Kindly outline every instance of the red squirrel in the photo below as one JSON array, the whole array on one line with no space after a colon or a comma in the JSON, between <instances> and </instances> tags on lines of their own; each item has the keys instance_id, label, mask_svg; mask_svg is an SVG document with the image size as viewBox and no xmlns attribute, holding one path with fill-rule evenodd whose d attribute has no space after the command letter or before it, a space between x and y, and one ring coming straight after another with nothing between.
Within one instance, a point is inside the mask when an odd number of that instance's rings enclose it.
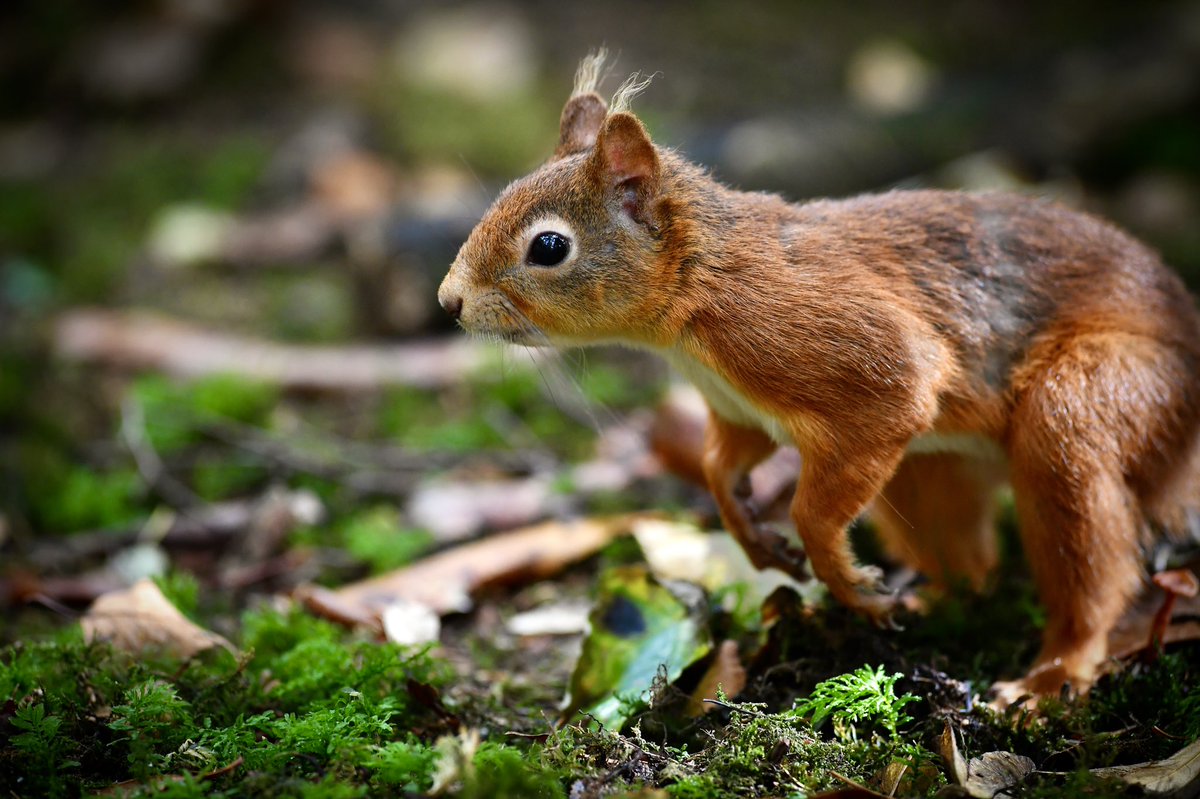
<instances>
[{"instance_id":1,"label":"red squirrel","mask_svg":"<svg viewBox=\"0 0 1200 799\"><path fill-rule=\"evenodd\" d=\"M1024 679L996 685L1001 702L1063 690L1087 692L1106 656L1106 637L1144 581L1142 549L1164 531L1184 530L1189 509L1200 508L1200 315L1180 279L1148 248L1103 220L1033 197L999 193L902 191L793 204L776 195L729 189L675 152L654 144L628 106L629 82L609 106L595 91L603 54L585 58L562 114L557 148L544 166L507 186L463 245L438 291L440 303L466 330L529 345L626 344L658 352L701 391L711 409L702 468L724 524L759 569L773 567L800 577L805 556L834 598L877 623L890 624L899 599L882 588L877 571L857 564L847 536L848 525L869 507L887 553L941 584L961 577L980 587L995 561L993 497L1002 482L1012 486L1023 545L1047 616L1041 652ZM782 445L796 446L803 461L790 511L804 551L758 523L747 500L748 471Z\"/></svg>"}]
</instances>

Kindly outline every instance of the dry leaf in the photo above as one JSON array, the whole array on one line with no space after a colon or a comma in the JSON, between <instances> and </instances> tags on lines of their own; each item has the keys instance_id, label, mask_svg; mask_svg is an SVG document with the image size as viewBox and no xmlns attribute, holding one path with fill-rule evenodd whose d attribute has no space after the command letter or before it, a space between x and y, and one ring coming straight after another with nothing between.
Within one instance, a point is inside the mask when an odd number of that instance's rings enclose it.
<instances>
[{"instance_id":1,"label":"dry leaf","mask_svg":"<svg viewBox=\"0 0 1200 799\"><path fill-rule=\"evenodd\" d=\"M744 583L750 592L745 601L759 604L778 587L787 586L804 595L810 591L805 585L776 570L760 571L753 566L741 546L727 533L704 533L693 525L647 517L633 525L633 533L655 576L661 580L680 580L696 583L713 592L736 582Z\"/></svg>"},{"instance_id":2,"label":"dry leaf","mask_svg":"<svg viewBox=\"0 0 1200 799\"><path fill-rule=\"evenodd\" d=\"M467 611L471 606L471 594L485 586L541 579L593 554L615 537L626 534L637 520L647 517L643 514L631 514L614 517L568 521L551 521L514 531L496 535L442 552L399 570L329 592L307 587L296 595L313 612L324 613L326 607L336 608L335 616L355 619L378 618L388 606L402 600L421 603L439 614Z\"/></svg>"},{"instance_id":3,"label":"dry leaf","mask_svg":"<svg viewBox=\"0 0 1200 799\"><path fill-rule=\"evenodd\" d=\"M1003 751L992 751L971 759L967 765L967 778L963 786L971 796L980 799L992 799L1024 780L1035 769L1035 764L1030 758Z\"/></svg>"},{"instance_id":4,"label":"dry leaf","mask_svg":"<svg viewBox=\"0 0 1200 799\"><path fill-rule=\"evenodd\" d=\"M969 795L978 799L991 799L1001 794L1008 788L1018 783L1034 770L1034 762L1026 757L1007 752L989 752L966 761L959 750L955 733L950 723L946 722L939 740L939 753L947 768L948 775L954 784L962 787Z\"/></svg>"},{"instance_id":5,"label":"dry leaf","mask_svg":"<svg viewBox=\"0 0 1200 799\"><path fill-rule=\"evenodd\" d=\"M148 650L156 650L187 659L214 646L221 646L233 652L233 646L221 636L201 628L190 621L171 604L152 581L144 578L128 589L105 594L97 599L81 620L84 638L86 642L107 641L118 649L136 654Z\"/></svg>"},{"instance_id":6,"label":"dry leaf","mask_svg":"<svg viewBox=\"0 0 1200 799\"><path fill-rule=\"evenodd\" d=\"M716 656L690 696L686 713L690 717L696 717L714 710L717 706L704 700L717 698L718 688L728 697L734 697L742 691L746 682L746 671L740 659L737 644L730 639L722 642L717 651Z\"/></svg>"},{"instance_id":7,"label":"dry leaf","mask_svg":"<svg viewBox=\"0 0 1200 799\"><path fill-rule=\"evenodd\" d=\"M440 617L431 609L422 603L400 599L387 606L382 612L382 624L387 640L401 645L410 646L420 645L437 641L440 634Z\"/></svg>"},{"instance_id":8,"label":"dry leaf","mask_svg":"<svg viewBox=\"0 0 1200 799\"><path fill-rule=\"evenodd\" d=\"M880 778L881 792L888 796L894 796L900 784L900 782L909 768L908 764L897 760L893 760L888 764Z\"/></svg>"},{"instance_id":9,"label":"dry leaf","mask_svg":"<svg viewBox=\"0 0 1200 799\"><path fill-rule=\"evenodd\" d=\"M564 602L544 605L528 611L514 615L507 620L504 627L512 634L522 636L557 635L583 634L587 629L590 604L582 602Z\"/></svg>"},{"instance_id":10,"label":"dry leaf","mask_svg":"<svg viewBox=\"0 0 1200 799\"><path fill-rule=\"evenodd\" d=\"M1200 739L1163 761L1096 769L1090 772L1096 776L1116 777L1128 783L1140 786L1152 795L1179 797L1194 797L1200 794Z\"/></svg>"},{"instance_id":11,"label":"dry leaf","mask_svg":"<svg viewBox=\"0 0 1200 799\"><path fill-rule=\"evenodd\" d=\"M956 735L949 721L944 724L943 730L938 742L940 755L947 768L948 776L953 784L960 786L964 785L968 777L967 763L960 751L957 744Z\"/></svg>"}]
</instances>

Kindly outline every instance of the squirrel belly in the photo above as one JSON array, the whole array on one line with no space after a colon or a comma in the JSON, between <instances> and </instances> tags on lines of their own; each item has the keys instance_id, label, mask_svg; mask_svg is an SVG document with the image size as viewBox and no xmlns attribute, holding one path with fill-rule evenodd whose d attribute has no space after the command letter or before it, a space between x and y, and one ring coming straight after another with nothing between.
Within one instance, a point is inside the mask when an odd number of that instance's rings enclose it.
<instances>
[{"instance_id":1,"label":"squirrel belly","mask_svg":"<svg viewBox=\"0 0 1200 799\"><path fill-rule=\"evenodd\" d=\"M609 109L593 89L598 65L592 62L563 111L557 147L548 163L506 188L462 246L438 292L442 304L469 331L532 344L622 342L659 352L702 392L711 410L703 460L704 475L725 524L756 566L802 575L804 558L835 599L881 625L890 624L898 599L882 589L876 573L857 564L846 531L852 520L869 508L887 553L942 584L961 577L981 587L996 559L994 516L997 488L1011 484L1023 544L1047 617L1041 652L1024 679L1000 686L1001 698L1088 690L1107 654L1107 636L1145 581L1141 551L1156 529L1171 529L1200 507L1200 315L1179 278L1144 245L1100 219L1028 196L909 190L792 205L778 196L734 191L670 150L654 146L640 120L623 108ZM749 471L782 444L797 446L803 459L790 512L805 551L758 524L742 490Z\"/></svg>"}]
</instances>

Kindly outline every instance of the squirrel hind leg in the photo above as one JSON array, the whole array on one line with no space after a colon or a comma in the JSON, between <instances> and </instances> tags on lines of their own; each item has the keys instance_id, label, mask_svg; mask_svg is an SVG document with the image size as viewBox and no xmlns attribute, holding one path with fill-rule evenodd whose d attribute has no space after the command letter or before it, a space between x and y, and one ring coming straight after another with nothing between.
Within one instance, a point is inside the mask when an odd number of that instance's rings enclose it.
<instances>
[{"instance_id":1,"label":"squirrel hind leg","mask_svg":"<svg viewBox=\"0 0 1200 799\"><path fill-rule=\"evenodd\" d=\"M995 525L995 493L1005 478L1003 465L959 453L936 452L908 454L872 506L870 517L886 552L895 560L914 569L929 578L936 594L964 581L974 590L982 589L997 560Z\"/></svg>"},{"instance_id":2,"label":"squirrel hind leg","mask_svg":"<svg viewBox=\"0 0 1200 799\"><path fill-rule=\"evenodd\" d=\"M1004 685L1004 693L1055 694L1065 686L1080 694L1090 689L1107 654L1107 637L1143 583L1142 550L1146 527L1146 510L1137 487L1162 469L1163 419L1179 418L1186 392L1186 377L1170 366L1176 353L1144 337L1108 333L1049 343L1043 358L1032 357L1018 380L1009 433L1010 470L1022 542L1047 618L1041 652L1025 679Z\"/></svg>"}]
</instances>

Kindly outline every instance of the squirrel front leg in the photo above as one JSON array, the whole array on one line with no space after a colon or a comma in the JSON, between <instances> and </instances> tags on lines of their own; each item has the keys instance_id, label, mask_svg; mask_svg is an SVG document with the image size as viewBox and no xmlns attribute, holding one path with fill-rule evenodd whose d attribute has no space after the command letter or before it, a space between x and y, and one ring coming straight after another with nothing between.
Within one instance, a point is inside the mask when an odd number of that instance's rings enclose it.
<instances>
[{"instance_id":1,"label":"squirrel front leg","mask_svg":"<svg viewBox=\"0 0 1200 799\"><path fill-rule=\"evenodd\" d=\"M896 441L886 444L873 442L871 446L841 447L831 450L816 449L802 454L802 468L790 511L815 576L827 585L832 596L846 606L862 614L878 626L896 628L892 613L902 604L896 595L883 587L877 570L859 566L852 551L847 528L870 501L879 494L904 457L905 441Z\"/></svg>"},{"instance_id":2,"label":"squirrel front leg","mask_svg":"<svg viewBox=\"0 0 1200 799\"><path fill-rule=\"evenodd\" d=\"M748 502L750 496L748 475L752 468L773 453L778 445L762 431L732 424L711 411L706 433L702 466L709 489L717 504L724 525L737 541L757 569L776 568L800 580L807 579L802 570L805 553L790 546L781 535L758 524L755 518L755 511Z\"/></svg>"}]
</instances>

